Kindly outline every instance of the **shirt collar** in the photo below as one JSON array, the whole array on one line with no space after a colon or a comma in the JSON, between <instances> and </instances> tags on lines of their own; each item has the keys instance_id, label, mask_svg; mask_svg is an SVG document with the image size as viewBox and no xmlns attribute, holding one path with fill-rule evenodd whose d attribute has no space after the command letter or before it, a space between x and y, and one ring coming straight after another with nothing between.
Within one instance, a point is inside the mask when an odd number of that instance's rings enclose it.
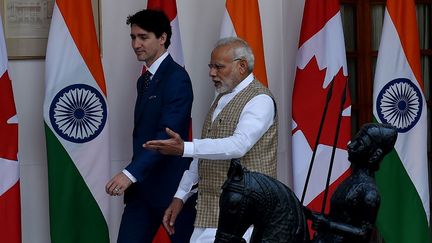
<instances>
[{"instance_id":1,"label":"shirt collar","mask_svg":"<svg viewBox=\"0 0 432 243\"><path fill-rule=\"evenodd\" d=\"M248 86L254 79L253 73L251 73L235 87L234 88L231 93L235 94L239 92Z\"/></svg>"},{"instance_id":2,"label":"shirt collar","mask_svg":"<svg viewBox=\"0 0 432 243\"><path fill-rule=\"evenodd\" d=\"M168 53L166 50L151 66L146 69L153 75L155 74L160 65L163 61L168 55Z\"/></svg>"}]
</instances>

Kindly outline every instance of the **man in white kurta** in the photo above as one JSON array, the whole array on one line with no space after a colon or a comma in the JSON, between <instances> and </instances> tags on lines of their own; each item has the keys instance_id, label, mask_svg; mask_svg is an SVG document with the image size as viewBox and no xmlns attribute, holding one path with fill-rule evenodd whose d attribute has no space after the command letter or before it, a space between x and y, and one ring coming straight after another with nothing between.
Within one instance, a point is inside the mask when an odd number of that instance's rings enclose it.
<instances>
[{"instance_id":1,"label":"man in white kurta","mask_svg":"<svg viewBox=\"0 0 432 243\"><path fill-rule=\"evenodd\" d=\"M238 38L226 38L219 41L213 51L211 57L209 74L219 94L213 103L203 127L202 139L195 139L191 142L183 142L175 132L167 129L172 139L147 142L144 147L157 150L162 153L194 158L189 169L184 174L170 207L165 211L164 224L169 234L175 233L173 224L184 203L190 196L198 191L197 217L195 221L195 228L190 242L214 242L219 211L218 204L221 186L226 177L230 160L234 158L241 158L242 164L251 170L262 172L272 176L276 175L277 118L274 99L269 91L254 78L252 72L254 60L252 52L246 42ZM244 236L248 241L251 232Z\"/></svg>"}]
</instances>

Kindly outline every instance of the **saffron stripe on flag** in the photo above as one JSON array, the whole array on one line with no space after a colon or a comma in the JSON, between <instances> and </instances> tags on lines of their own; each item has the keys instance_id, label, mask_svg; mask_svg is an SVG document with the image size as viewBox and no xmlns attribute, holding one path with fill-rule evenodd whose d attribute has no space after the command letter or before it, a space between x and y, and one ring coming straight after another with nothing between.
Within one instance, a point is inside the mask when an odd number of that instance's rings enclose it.
<instances>
[{"instance_id":1,"label":"saffron stripe on flag","mask_svg":"<svg viewBox=\"0 0 432 243\"><path fill-rule=\"evenodd\" d=\"M94 23L93 12L91 7L89 8L88 4L77 4L73 1L61 0L57 0L56 3L66 23L70 33L85 62L101 90L107 96L106 88L100 56L98 44L95 39L96 29L94 24L88 24L90 23Z\"/></svg>"},{"instance_id":2,"label":"saffron stripe on flag","mask_svg":"<svg viewBox=\"0 0 432 243\"><path fill-rule=\"evenodd\" d=\"M268 83L266 71L265 59L262 34L260 14L258 0L226 0L226 10L221 29L221 38L225 37L236 36L245 40L251 48L255 57L255 63L253 72L255 76L263 85L267 87Z\"/></svg>"}]
</instances>

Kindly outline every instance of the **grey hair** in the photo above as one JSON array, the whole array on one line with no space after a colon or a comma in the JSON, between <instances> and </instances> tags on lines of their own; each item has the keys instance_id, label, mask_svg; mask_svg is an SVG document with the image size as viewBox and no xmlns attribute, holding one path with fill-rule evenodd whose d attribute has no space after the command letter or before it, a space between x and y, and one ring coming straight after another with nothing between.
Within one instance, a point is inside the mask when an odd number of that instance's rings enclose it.
<instances>
[{"instance_id":1,"label":"grey hair","mask_svg":"<svg viewBox=\"0 0 432 243\"><path fill-rule=\"evenodd\" d=\"M233 49L234 55L233 60L238 59L242 59L247 61L249 74L253 71L254 63L254 56L252 51L250 47L247 43L247 42L240 38L236 37L227 37L221 39L216 42L215 48L222 47L220 46L232 45L234 50Z\"/></svg>"}]
</instances>

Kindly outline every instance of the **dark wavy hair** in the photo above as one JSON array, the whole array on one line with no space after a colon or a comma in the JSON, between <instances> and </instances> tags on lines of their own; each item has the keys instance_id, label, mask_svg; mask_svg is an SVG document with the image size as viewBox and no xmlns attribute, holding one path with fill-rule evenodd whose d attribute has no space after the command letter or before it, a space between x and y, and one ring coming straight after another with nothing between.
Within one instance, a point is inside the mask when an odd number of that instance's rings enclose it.
<instances>
[{"instance_id":1,"label":"dark wavy hair","mask_svg":"<svg viewBox=\"0 0 432 243\"><path fill-rule=\"evenodd\" d=\"M144 9L132 15L129 15L127 18L126 24L132 26L134 24L148 32L153 32L158 39L165 32L167 36L166 41L164 44L165 48L168 48L170 44L170 39L172 35L172 31L169 19L163 11L157 10L148 9Z\"/></svg>"}]
</instances>

